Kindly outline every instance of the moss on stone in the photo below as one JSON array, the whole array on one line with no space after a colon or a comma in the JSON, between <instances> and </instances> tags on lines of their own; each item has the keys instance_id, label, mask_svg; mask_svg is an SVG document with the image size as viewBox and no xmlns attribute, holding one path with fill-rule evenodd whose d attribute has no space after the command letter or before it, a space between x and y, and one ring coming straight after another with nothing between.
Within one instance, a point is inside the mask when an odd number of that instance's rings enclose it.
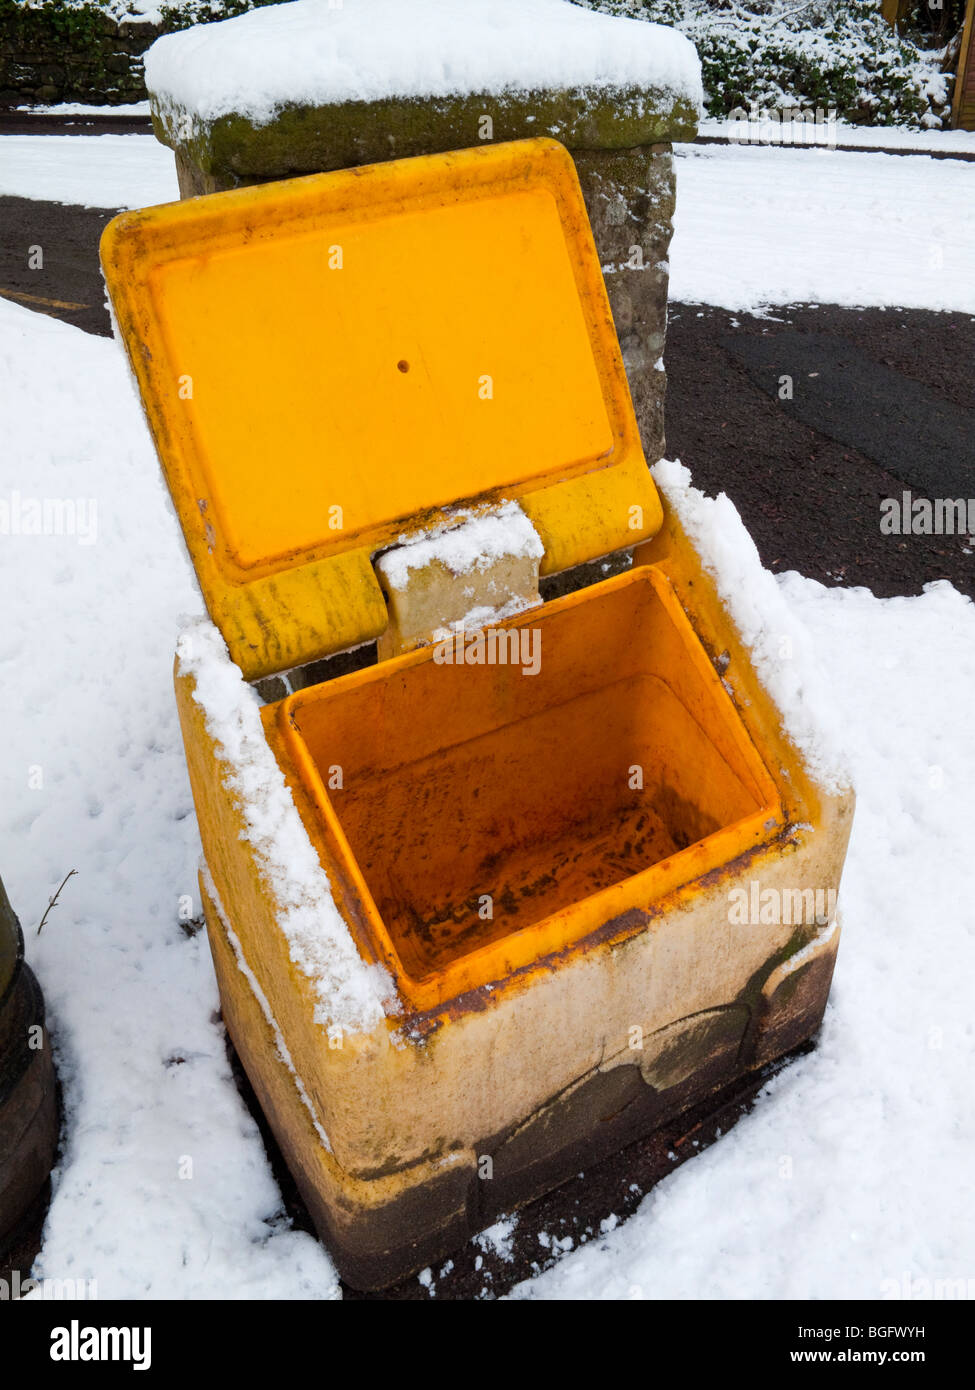
<instances>
[{"instance_id":1,"label":"moss on stone","mask_svg":"<svg viewBox=\"0 0 975 1390\"><path fill-rule=\"evenodd\" d=\"M224 184L280 178L535 136L551 136L573 150L619 150L693 138L698 115L686 98L631 87L611 90L599 87L443 98L409 98L315 106L287 105L269 123L259 126L242 115L229 115L200 124L187 113L151 95L156 136L203 172Z\"/></svg>"}]
</instances>

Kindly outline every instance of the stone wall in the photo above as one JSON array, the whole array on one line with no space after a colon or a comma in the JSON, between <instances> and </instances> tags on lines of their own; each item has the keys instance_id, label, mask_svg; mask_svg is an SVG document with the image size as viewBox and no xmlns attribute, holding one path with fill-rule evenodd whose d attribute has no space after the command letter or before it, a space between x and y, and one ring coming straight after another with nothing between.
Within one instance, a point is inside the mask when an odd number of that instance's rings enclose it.
<instances>
[{"instance_id":1,"label":"stone wall","mask_svg":"<svg viewBox=\"0 0 975 1390\"><path fill-rule=\"evenodd\" d=\"M142 55L161 32L160 26L142 21L116 21L96 8L65 9L51 4L32 9L15 5L12 0L0 0L0 107L65 102L86 102L98 105L117 105L146 99Z\"/></svg>"}]
</instances>

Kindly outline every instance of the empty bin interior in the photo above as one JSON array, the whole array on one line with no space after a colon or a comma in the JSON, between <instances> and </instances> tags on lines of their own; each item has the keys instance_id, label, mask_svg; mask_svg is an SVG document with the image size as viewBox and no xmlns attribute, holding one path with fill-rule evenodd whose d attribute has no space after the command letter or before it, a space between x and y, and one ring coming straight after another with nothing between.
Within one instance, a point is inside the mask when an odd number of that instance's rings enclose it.
<instances>
[{"instance_id":1,"label":"empty bin interior","mask_svg":"<svg viewBox=\"0 0 975 1390\"><path fill-rule=\"evenodd\" d=\"M504 626L527 630L527 655L538 654L537 675L520 664L440 664L426 650L299 693L286 702L286 719L318 775L306 776L320 801L327 795L404 971L420 980L467 954L676 854L717 831L761 810L769 801L770 785L736 715L665 581L644 569L553 603Z\"/></svg>"}]
</instances>

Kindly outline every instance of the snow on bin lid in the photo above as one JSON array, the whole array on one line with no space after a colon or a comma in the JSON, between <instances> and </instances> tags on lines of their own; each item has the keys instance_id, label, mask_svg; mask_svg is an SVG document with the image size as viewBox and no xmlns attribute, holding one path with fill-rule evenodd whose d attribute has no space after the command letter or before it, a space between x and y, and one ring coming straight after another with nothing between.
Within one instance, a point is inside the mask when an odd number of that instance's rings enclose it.
<instances>
[{"instance_id":1,"label":"snow on bin lid","mask_svg":"<svg viewBox=\"0 0 975 1390\"><path fill-rule=\"evenodd\" d=\"M342 102L587 87L637 87L672 93L698 106L702 100L700 67L695 48L684 36L662 25L598 14L561 0L342 0L298 0L294 3L256 9L235 18L162 37L148 51L145 62L147 85L157 105L177 107L207 123L233 113L266 124L283 105L328 105Z\"/></svg>"},{"instance_id":2,"label":"snow on bin lid","mask_svg":"<svg viewBox=\"0 0 975 1390\"><path fill-rule=\"evenodd\" d=\"M379 635L387 614L370 559L406 532L444 523L444 509L517 497L542 538L548 572L632 545L659 526L660 504L645 464L598 260L572 160L555 141L537 140L395 162L243 189L122 215L103 234L102 260L119 327L137 378L157 448L211 615L248 678L290 668Z\"/></svg>"}]
</instances>

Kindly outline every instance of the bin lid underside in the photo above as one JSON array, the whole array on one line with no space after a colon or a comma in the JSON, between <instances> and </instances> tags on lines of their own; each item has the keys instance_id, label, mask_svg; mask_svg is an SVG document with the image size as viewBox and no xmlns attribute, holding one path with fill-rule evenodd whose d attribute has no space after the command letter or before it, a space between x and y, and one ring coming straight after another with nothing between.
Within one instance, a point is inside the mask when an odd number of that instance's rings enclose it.
<instances>
[{"instance_id":1,"label":"bin lid underside","mask_svg":"<svg viewBox=\"0 0 975 1390\"><path fill-rule=\"evenodd\" d=\"M659 526L660 504L645 466L597 256L571 157L554 141L541 140L402 161L250 188L124 215L106 229L101 255L120 331L136 375L161 461L210 612L249 679L376 637L387 621L370 557L405 533L444 523L444 509L517 497L541 534L550 572L637 542Z\"/></svg>"}]
</instances>

